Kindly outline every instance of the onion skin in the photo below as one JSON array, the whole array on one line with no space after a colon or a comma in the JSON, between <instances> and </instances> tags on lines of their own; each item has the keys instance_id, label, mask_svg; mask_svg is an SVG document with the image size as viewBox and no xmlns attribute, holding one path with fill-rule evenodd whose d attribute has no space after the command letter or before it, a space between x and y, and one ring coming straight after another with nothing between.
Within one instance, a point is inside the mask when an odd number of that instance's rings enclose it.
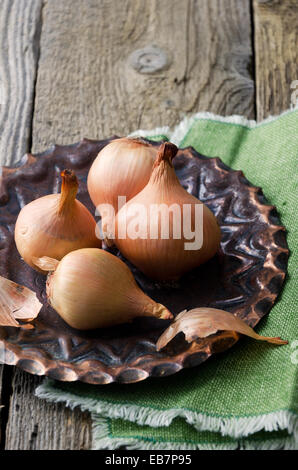
<instances>
[{"instance_id":1,"label":"onion skin","mask_svg":"<svg viewBox=\"0 0 298 470\"><path fill-rule=\"evenodd\" d=\"M160 227L162 220L161 214L156 212L159 225L158 239L142 238L131 239L128 235L122 238L120 236L121 227L128 226L127 213L130 206L139 204L147 207L147 221L141 223L148 235L150 231L151 216L150 212L152 205L165 204L169 206L176 204L180 205L187 204L191 206L191 226L194 227L195 206L202 203L196 198L188 193L181 185L176 175L171 162L177 151L177 147L170 143L165 143L161 146L148 183L142 191L121 208L116 217L116 234L115 243L123 255L150 278L161 281L177 280L185 273L207 261L215 255L220 245L221 232L217 220L211 211L203 204L203 244L200 249L192 250L185 250L185 242L190 242L183 237L182 221L181 225L181 238L176 240L170 232L170 239L162 239L160 233ZM170 218L171 223L174 218Z\"/></svg>"},{"instance_id":2,"label":"onion skin","mask_svg":"<svg viewBox=\"0 0 298 470\"><path fill-rule=\"evenodd\" d=\"M47 293L49 302L67 324L74 328L84 330L107 327L127 322L136 317L148 316L163 319L169 319L174 316L162 305L157 303L147 296L138 286L129 268L120 259L106 251L100 249L88 248L71 252L62 259L53 273L48 276L47 285Z\"/></svg>"},{"instance_id":3,"label":"onion skin","mask_svg":"<svg viewBox=\"0 0 298 470\"><path fill-rule=\"evenodd\" d=\"M17 321L18 319L24 322L30 322L37 317L42 307L42 305L37 298L36 293L25 287L5 278L0 276L0 326L6 326L21 327L27 329L32 329L35 327L30 323L21 324Z\"/></svg>"},{"instance_id":4,"label":"onion skin","mask_svg":"<svg viewBox=\"0 0 298 470\"><path fill-rule=\"evenodd\" d=\"M90 169L87 182L88 191L92 201L96 207L102 204L109 204L113 207L116 215L118 209L118 196L125 196L127 201L129 200L142 190L149 180L152 169L157 153L157 148L142 139L120 138L112 141L99 152ZM113 221L103 220L102 223L104 233L106 230L106 224Z\"/></svg>"},{"instance_id":5,"label":"onion skin","mask_svg":"<svg viewBox=\"0 0 298 470\"><path fill-rule=\"evenodd\" d=\"M101 241L96 235L96 221L86 207L75 198L78 186L77 180L73 172L66 170L62 174L62 183L61 194L52 194L37 199L31 202L22 208L16 222L15 231L15 242L20 255L28 265L44 273L45 271L37 267L34 263L34 258L39 258L43 256L47 256L60 260L68 253L79 248L90 247L101 247Z\"/></svg>"},{"instance_id":6,"label":"onion skin","mask_svg":"<svg viewBox=\"0 0 298 470\"><path fill-rule=\"evenodd\" d=\"M244 321L233 314L222 310L208 307L202 307L187 311L185 310L177 315L171 324L161 335L156 344L157 352L163 348L177 335L181 332L183 332L185 336L185 340L190 343L200 338L205 338L218 332L219 331L231 331L246 335L254 339L262 341L266 341L273 344L280 345L288 344L288 340L283 340L279 337L266 337L258 334L248 325Z\"/></svg>"}]
</instances>

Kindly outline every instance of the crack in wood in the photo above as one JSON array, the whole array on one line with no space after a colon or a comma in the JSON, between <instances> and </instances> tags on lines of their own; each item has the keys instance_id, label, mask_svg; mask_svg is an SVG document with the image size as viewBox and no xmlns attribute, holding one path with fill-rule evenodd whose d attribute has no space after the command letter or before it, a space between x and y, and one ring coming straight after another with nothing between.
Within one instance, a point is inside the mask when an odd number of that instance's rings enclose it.
<instances>
[{"instance_id":1,"label":"crack in wood","mask_svg":"<svg viewBox=\"0 0 298 470\"><path fill-rule=\"evenodd\" d=\"M1 404L0 417L0 450L5 449L6 438L6 434L7 426L9 415L10 402L12 394L12 385L13 371L13 367L0 365L2 372L2 378L0 374L0 382L2 380L2 386L0 389L0 400Z\"/></svg>"}]
</instances>

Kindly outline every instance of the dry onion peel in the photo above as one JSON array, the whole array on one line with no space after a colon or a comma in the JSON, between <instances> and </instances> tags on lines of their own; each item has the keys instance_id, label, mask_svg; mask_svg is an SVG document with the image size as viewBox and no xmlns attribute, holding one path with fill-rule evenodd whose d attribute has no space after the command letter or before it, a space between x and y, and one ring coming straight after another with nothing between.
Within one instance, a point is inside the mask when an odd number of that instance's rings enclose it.
<instances>
[{"instance_id":1,"label":"dry onion peel","mask_svg":"<svg viewBox=\"0 0 298 470\"><path fill-rule=\"evenodd\" d=\"M34 328L34 326L30 324L21 324L17 321L18 319L24 322L29 322L36 318L42 306L42 305L38 300L35 293L29 289L3 277L0 277L0 326L7 326L22 327L28 329Z\"/></svg>"},{"instance_id":2,"label":"dry onion peel","mask_svg":"<svg viewBox=\"0 0 298 470\"><path fill-rule=\"evenodd\" d=\"M258 340L265 341L278 345L288 344L288 342L278 337L266 337L258 334L241 319L228 312L221 310L207 307L205 308L198 308L187 311L186 310L177 315L173 322L163 333L159 338L156 345L158 351L165 347L178 333L183 332L186 340L189 343L199 338L204 338L216 333L218 331L234 331Z\"/></svg>"},{"instance_id":3,"label":"dry onion peel","mask_svg":"<svg viewBox=\"0 0 298 470\"><path fill-rule=\"evenodd\" d=\"M32 260L35 266L36 266L41 270L50 273L56 270L57 266L58 268L59 261L55 259L45 256L41 258L33 257Z\"/></svg>"}]
</instances>

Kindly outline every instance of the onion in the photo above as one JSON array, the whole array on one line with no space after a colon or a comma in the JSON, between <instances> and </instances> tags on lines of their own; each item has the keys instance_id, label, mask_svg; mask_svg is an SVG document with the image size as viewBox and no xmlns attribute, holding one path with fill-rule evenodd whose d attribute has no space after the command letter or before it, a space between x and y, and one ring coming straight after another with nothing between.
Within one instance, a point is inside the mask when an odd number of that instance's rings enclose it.
<instances>
[{"instance_id":1,"label":"onion","mask_svg":"<svg viewBox=\"0 0 298 470\"><path fill-rule=\"evenodd\" d=\"M96 235L96 221L88 210L82 203L75 199L78 188L78 181L76 176L72 170L65 170L61 173L62 181L61 194L53 194L42 197L35 200L23 207L17 219L15 229L15 240L18 251L27 264L36 269L33 259L44 256L48 256L59 260L68 253L74 250L85 247L101 247L101 242Z\"/></svg>"},{"instance_id":2,"label":"onion","mask_svg":"<svg viewBox=\"0 0 298 470\"><path fill-rule=\"evenodd\" d=\"M217 220L211 211L200 201L185 190L181 185L173 168L172 161L178 150L174 144L167 142L161 145L152 172L150 179L145 188L120 209L116 217L115 238L115 243L125 257L149 277L158 280L170 280L177 279L186 272L198 266L213 257L219 248L221 233Z\"/></svg>"},{"instance_id":3,"label":"onion","mask_svg":"<svg viewBox=\"0 0 298 470\"><path fill-rule=\"evenodd\" d=\"M137 285L131 272L125 263L115 256L104 250L91 248L76 250L66 255L60 262L45 257L34 261L39 268L48 271L53 270L52 274L48 276L47 285L47 294L49 302L67 324L74 328L85 330L89 329L105 327L130 321L134 318L147 316L163 319L168 319L173 317L166 307L157 303L147 296Z\"/></svg>"},{"instance_id":4,"label":"onion","mask_svg":"<svg viewBox=\"0 0 298 470\"><path fill-rule=\"evenodd\" d=\"M125 197L127 202L129 200L142 190L149 180L153 165L157 152L156 148L147 142L141 139L131 138L122 138L114 140L102 149L93 163L89 171L87 184L89 193L92 200L102 217L102 231L106 239L113 238L109 229L112 225L114 221L114 215L118 210L118 196ZM109 204L113 209L114 213L104 213L102 205Z\"/></svg>"}]
</instances>

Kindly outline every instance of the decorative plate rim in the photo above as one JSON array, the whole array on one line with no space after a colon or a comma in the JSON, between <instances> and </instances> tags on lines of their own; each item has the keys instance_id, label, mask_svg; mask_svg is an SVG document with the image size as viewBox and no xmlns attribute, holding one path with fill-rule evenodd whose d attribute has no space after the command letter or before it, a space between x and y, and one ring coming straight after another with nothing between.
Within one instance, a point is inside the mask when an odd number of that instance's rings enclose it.
<instances>
[{"instance_id":1,"label":"decorative plate rim","mask_svg":"<svg viewBox=\"0 0 298 470\"><path fill-rule=\"evenodd\" d=\"M46 375L52 378L64 381L79 381L96 384L105 384L113 382L132 383L145 379L150 376L164 376L173 374L186 367L190 367L193 365L187 365L189 357L197 357L197 364L202 363L214 353L228 349L237 342L240 336L234 332L219 332L209 337L189 345L187 350L169 358L162 356L144 364L139 359L123 368L123 364L117 367L107 366L97 359L90 359L74 362L63 361L47 357L45 352L38 350L38 357L32 357L32 348L24 348L7 340L9 328L0 326L0 362L11 365L15 365L28 372L38 375ZM200 155L192 146L179 149L180 152L187 151L190 157L211 162L220 170L234 175L240 186L244 185L255 204L260 210L268 227L268 232L271 238L270 242L275 248L274 255L269 251L266 261L266 268L282 278L278 291L272 295L270 310L274 304L283 285L287 270L287 262L289 251L285 237L280 240L274 238L274 234L281 231L285 235L287 230L281 225L274 205L268 204L260 187L254 186L248 181L241 170L234 170L223 163L219 157L207 157ZM41 158L47 156L49 161L54 152L77 150L85 145L102 144L101 148L117 136L101 141L88 139L69 145L55 145L41 153L34 155L28 153L14 166L0 168L0 210L9 200L9 187L15 177L20 173L31 175L37 164L46 165ZM249 323L253 328L267 312L250 319ZM285 260L283 265L278 267L274 262L280 254L284 255ZM157 367L166 363L172 364L163 372ZM154 369L159 370L155 375ZM151 143L156 145L156 141Z\"/></svg>"}]
</instances>

